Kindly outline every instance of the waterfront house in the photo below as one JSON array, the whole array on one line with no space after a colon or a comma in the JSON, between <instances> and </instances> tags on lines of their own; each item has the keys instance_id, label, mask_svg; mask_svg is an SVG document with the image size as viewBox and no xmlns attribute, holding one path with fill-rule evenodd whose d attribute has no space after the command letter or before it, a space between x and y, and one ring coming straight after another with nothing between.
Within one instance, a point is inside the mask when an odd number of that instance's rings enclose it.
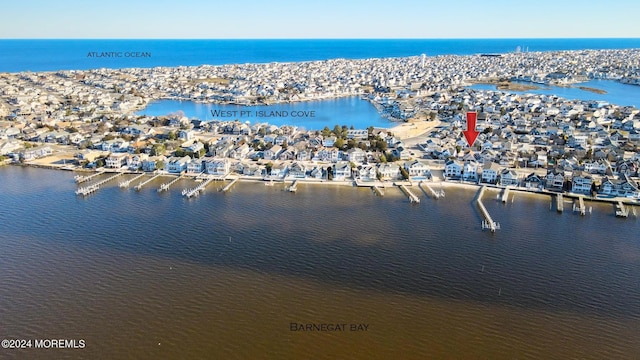
<instances>
[{"instance_id":1,"label":"waterfront house","mask_svg":"<svg viewBox=\"0 0 640 360\"><path fill-rule=\"evenodd\" d=\"M545 178L545 185L546 189L554 191L562 191L564 187L565 178L564 176L564 172L556 168L547 169L547 174Z\"/></svg>"},{"instance_id":2,"label":"waterfront house","mask_svg":"<svg viewBox=\"0 0 640 360\"><path fill-rule=\"evenodd\" d=\"M375 166L371 165L361 165L357 167L356 174L360 180L365 181L375 181L377 178L377 169Z\"/></svg>"},{"instance_id":3,"label":"waterfront house","mask_svg":"<svg viewBox=\"0 0 640 360\"><path fill-rule=\"evenodd\" d=\"M396 164L388 163L382 163L378 165L378 172L380 172L382 180L394 180L398 179L400 173L399 168Z\"/></svg>"},{"instance_id":4,"label":"waterfront house","mask_svg":"<svg viewBox=\"0 0 640 360\"><path fill-rule=\"evenodd\" d=\"M205 161L205 169L204 169L207 174L218 176L223 176L227 175L230 171L231 166L230 161L226 158L206 158Z\"/></svg>"},{"instance_id":5,"label":"waterfront house","mask_svg":"<svg viewBox=\"0 0 640 360\"><path fill-rule=\"evenodd\" d=\"M425 180L431 178L431 171L429 166L417 160L412 160L414 161L409 161L404 163L404 168L409 175L411 179L420 180Z\"/></svg>"},{"instance_id":6,"label":"waterfront house","mask_svg":"<svg viewBox=\"0 0 640 360\"><path fill-rule=\"evenodd\" d=\"M518 176L516 171L512 169L503 169L500 173L500 179L499 181L501 186L517 186L519 181Z\"/></svg>"},{"instance_id":7,"label":"waterfront house","mask_svg":"<svg viewBox=\"0 0 640 360\"><path fill-rule=\"evenodd\" d=\"M12 140L7 140L3 141L0 141L0 156L9 154L23 147L22 143L20 141Z\"/></svg>"},{"instance_id":8,"label":"waterfront house","mask_svg":"<svg viewBox=\"0 0 640 360\"><path fill-rule=\"evenodd\" d=\"M19 157L25 161L33 160L51 155L52 151L51 147L47 146L42 146L23 150L19 153Z\"/></svg>"},{"instance_id":9,"label":"waterfront house","mask_svg":"<svg viewBox=\"0 0 640 360\"><path fill-rule=\"evenodd\" d=\"M116 154L111 154L106 158L105 163L105 167L110 168L120 168L126 165L128 160L129 154L125 153L114 153Z\"/></svg>"},{"instance_id":10,"label":"waterfront house","mask_svg":"<svg viewBox=\"0 0 640 360\"><path fill-rule=\"evenodd\" d=\"M157 170L163 170L166 159L164 156L154 156L152 157L147 158L149 159L142 160L142 170L146 172L151 172Z\"/></svg>"},{"instance_id":11,"label":"waterfront house","mask_svg":"<svg viewBox=\"0 0 640 360\"><path fill-rule=\"evenodd\" d=\"M314 166L314 168L309 171L308 176L309 178L318 179L318 180L323 178L323 171L322 167L318 166Z\"/></svg>"},{"instance_id":12,"label":"waterfront house","mask_svg":"<svg viewBox=\"0 0 640 360\"><path fill-rule=\"evenodd\" d=\"M590 194L591 192L593 182L593 178L589 175L585 173L581 172L575 172L572 178L572 183L571 192L581 194Z\"/></svg>"},{"instance_id":13,"label":"waterfront house","mask_svg":"<svg viewBox=\"0 0 640 360\"><path fill-rule=\"evenodd\" d=\"M142 166L143 161L148 158L148 154L140 153L142 154L137 154L131 155L127 157L127 167L132 170L137 170L141 168Z\"/></svg>"},{"instance_id":14,"label":"waterfront house","mask_svg":"<svg viewBox=\"0 0 640 360\"><path fill-rule=\"evenodd\" d=\"M497 182L498 176L500 169L500 165L494 162L488 162L483 165L483 168L481 174L481 182L485 183L494 184Z\"/></svg>"},{"instance_id":15,"label":"waterfront house","mask_svg":"<svg viewBox=\"0 0 640 360\"><path fill-rule=\"evenodd\" d=\"M191 157L187 155L188 156L180 157L170 157L167 162L165 168L166 166L166 170L170 173L180 173L184 171L186 171L188 164L191 160Z\"/></svg>"},{"instance_id":16,"label":"waterfront house","mask_svg":"<svg viewBox=\"0 0 640 360\"><path fill-rule=\"evenodd\" d=\"M475 161L471 160L469 161L465 161L463 166L462 173L462 180L465 181L470 181L474 182L478 181L478 172L479 164Z\"/></svg>"},{"instance_id":17,"label":"waterfront house","mask_svg":"<svg viewBox=\"0 0 640 360\"><path fill-rule=\"evenodd\" d=\"M534 173L531 173L526 177L524 181L524 185L527 189L532 190L542 190L544 187L544 183L542 177L541 177Z\"/></svg>"},{"instance_id":18,"label":"waterfront house","mask_svg":"<svg viewBox=\"0 0 640 360\"><path fill-rule=\"evenodd\" d=\"M448 160L445 164L445 170L444 175L446 179L460 179L462 176L462 171L463 167L461 163L459 161L455 160Z\"/></svg>"},{"instance_id":19,"label":"waterfront house","mask_svg":"<svg viewBox=\"0 0 640 360\"><path fill-rule=\"evenodd\" d=\"M272 178L277 178L282 179L286 177L289 170L288 164L284 163L280 163L274 165L271 170L271 174L270 174Z\"/></svg>"},{"instance_id":20,"label":"waterfront house","mask_svg":"<svg viewBox=\"0 0 640 360\"><path fill-rule=\"evenodd\" d=\"M618 179L614 179L609 177L604 177L601 185L599 189L599 194L610 196L615 196L633 198L637 199L640 198L640 192L639 188L638 183L632 180L629 176L625 174Z\"/></svg>"},{"instance_id":21,"label":"waterfront house","mask_svg":"<svg viewBox=\"0 0 640 360\"><path fill-rule=\"evenodd\" d=\"M295 178L305 178L306 176L306 168L303 163L297 162L293 162L289 168L288 176Z\"/></svg>"},{"instance_id":22,"label":"waterfront house","mask_svg":"<svg viewBox=\"0 0 640 360\"><path fill-rule=\"evenodd\" d=\"M345 161L340 161L335 164L333 168L334 176L334 180L338 181L342 180L346 180L346 179L351 177L351 168L349 163Z\"/></svg>"},{"instance_id":23,"label":"waterfront house","mask_svg":"<svg viewBox=\"0 0 640 360\"><path fill-rule=\"evenodd\" d=\"M197 158L193 158L187 165L187 173L196 174L202 173L204 169L204 165L202 159Z\"/></svg>"},{"instance_id":24,"label":"waterfront house","mask_svg":"<svg viewBox=\"0 0 640 360\"><path fill-rule=\"evenodd\" d=\"M354 163L357 164L363 163L365 159L365 152L361 149L356 147L356 148L349 149L347 152L347 158L346 160Z\"/></svg>"}]
</instances>

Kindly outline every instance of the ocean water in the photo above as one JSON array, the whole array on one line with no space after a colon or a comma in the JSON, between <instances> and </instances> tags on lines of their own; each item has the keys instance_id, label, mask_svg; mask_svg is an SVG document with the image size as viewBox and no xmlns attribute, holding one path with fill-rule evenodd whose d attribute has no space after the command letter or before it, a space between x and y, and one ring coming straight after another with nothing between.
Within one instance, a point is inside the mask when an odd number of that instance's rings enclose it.
<instances>
[{"instance_id":1,"label":"ocean water","mask_svg":"<svg viewBox=\"0 0 640 360\"><path fill-rule=\"evenodd\" d=\"M640 39L381 39L373 40L353 39L335 40L331 39L293 40L0 40L0 72L79 70L98 68L123 68L136 67L217 65L235 63L257 63L306 61L339 58L357 59L368 58L418 56L424 53L429 56L444 55L466 55L482 53L501 53L514 52L518 46L523 51L547 51L560 50L640 48ZM121 57L102 57L88 56L92 52L121 52ZM150 53L149 57L136 55L134 53Z\"/></svg>"},{"instance_id":2,"label":"ocean water","mask_svg":"<svg viewBox=\"0 0 640 360\"><path fill-rule=\"evenodd\" d=\"M226 358L414 359L437 358L545 359L557 358L634 359L640 352L640 243L637 238L638 218L616 219L612 205L592 203L593 213L583 217L569 211L561 214L549 209L550 197L515 193L513 201L503 205L490 190L483 199L489 212L503 227L495 234L481 230L474 189L445 188L446 198L434 201L418 190L421 203L413 206L397 188L388 188L384 197L376 197L370 190L342 186L301 184L294 195L282 187L240 182L227 194L216 191L220 184L211 184L200 198L186 200L180 190L195 186L193 180L181 180L166 194L155 191L166 178L150 183L139 192L121 189L114 183L83 199L74 195L73 173L7 166L1 168L0 219L0 338L54 338L86 340L85 350L0 349L3 358L133 358L137 359ZM291 332L291 323L348 323L345 332ZM367 331L350 331L350 325L367 325Z\"/></svg>"}]
</instances>

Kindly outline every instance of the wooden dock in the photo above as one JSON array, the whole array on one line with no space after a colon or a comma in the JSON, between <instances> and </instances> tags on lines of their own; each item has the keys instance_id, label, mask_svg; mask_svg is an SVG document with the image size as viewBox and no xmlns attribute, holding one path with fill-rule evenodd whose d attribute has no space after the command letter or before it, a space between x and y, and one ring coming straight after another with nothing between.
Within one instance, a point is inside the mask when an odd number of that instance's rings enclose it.
<instances>
[{"instance_id":1,"label":"wooden dock","mask_svg":"<svg viewBox=\"0 0 640 360\"><path fill-rule=\"evenodd\" d=\"M291 192L295 193L297 190L297 180L294 180L291 185L286 189L290 192Z\"/></svg>"},{"instance_id":2,"label":"wooden dock","mask_svg":"<svg viewBox=\"0 0 640 360\"><path fill-rule=\"evenodd\" d=\"M85 182L89 181L98 176L106 172L105 171L104 169L99 169L101 170L97 170L97 172L91 175L85 176L80 175L76 175L74 178L75 182L79 184Z\"/></svg>"},{"instance_id":3,"label":"wooden dock","mask_svg":"<svg viewBox=\"0 0 640 360\"><path fill-rule=\"evenodd\" d=\"M143 186L159 177L159 176L163 175L160 172L156 171L155 171L153 176L145 181L142 182L135 186L134 188L136 191L140 191L141 190Z\"/></svg>"},{"instance_id":4,"label":"wooden dock","mask_svg":"<svg viewBox=\"0 0 640 360\"><path fill-rule=\"evenodd\" d=\"M183 177L183 173L181 173L178 177L172 180L168 183L163 183L157 190L159 193L164 191L168 191L172 185L176 183L178 181Z\"/></svg>"},{"instance_id":5,"label":"wooden dock","mask_svg":"<svg viewBox=\"0 0 640 360\"><path fill-rule=\"evenodd\" d=\"M494 232L500 228L500 224L494 221L493 220L490 215L486 208L482 202L482 197L486 189L486 186L482 186L477 196L476 202L479 208L484 219L482 222L482 229L488 229L492 232Z\"/></svg>"},{"instance_id":6,"label":"wooden dock","mask_svg":"<svg viewBox=\"0 0 640 360\"><path fill-rule=\"evenodd\" d=\"M137 180L141 178L145 175L145 173L141 173L139 174L133 178L122 182L120 182L119 187L122 188L128 188L131 183L132 182Z\"/></svg>"},{"instance_id":7,"label":"wooden dock","mask_svg":"<svg viewBox=\"0 0 640 360\"><path fill-rule=\"evenodd\" d=\"M412 192L404 185L399 185L399 187L408 197L411 203L420 203L420 200L417 195L416 195Z\"/></svg>"},{"instance_id":8,"label":"wooden dock","mask_svg":"<svg viewBox=\"0 0 640 360\"><path fill-rule=\"evenodd\" d=\"M503 203L506 203L508 201L509 193L510 192L509 188L504 188L501 199Z\"/></svg>"},{"instance_id":9,"label":"wooden dock","mask_svg":"<svg viewBox=\"0 0 640 360\"><path fill-rule=\"evenodd\" d=\"M89 185L89 186L77 189L75 193L78 195L86 196L90 194L99 190L100 186L110 181L111 181L124 174L124 172L119 172L114 175L100 181L96 183Z\"/></svg>"},{"instance_id":10,"label":"wooden dock","mask_svg":"<svg viewBox=\"0 0 640 360\"><path fill-rule=\"evenodd\" d=\"M372 186L372 189L377 196L384 197L384 193L383 188L382 188L378 186Z\"/></svg>"},{"instance_id":11,"label":"wooden dock","mask_svg":"<svg viewBox=\"0 0 640 360\"><path fill-rule=\"evenodd\" d=\"M239 178L235 178L235 179L225 186L223 187L221 191L226 193L228 191L239 181Z\"/></svg>"},{"instance_id":12,"label":"wooden dock","mask_svg":"<svg viewBox=\"0 0 640 360\"><path fill-rule=\"evenodd\" d=\"M629 213L629 209L626 207L625 206L622 201L618 201L616 204L616 208L615 213L616 217L621 217L625 218L628 217Z\"/></svg>"},{"instance_id":13,"label":"wooden dock","mask_svg":"<svg viewBox=\"0 0 640 360\"><path fill-rule=\"evenodd\" d=\"M584 198L583 196L579 196L574 202L574 211L578 211L582 216L586 215L586 207L584 202ZM576 204L577 202L577 206Z\"/></svg>"},{"instance_id":14,"label":"wooden dock","mask_svg":"<svg viewBox=\"0 0 640 360\"><path fill-rule=\"evenodd\" d=\"M439 191L435 191L430 185L425 183L421 181L418 185L421 189L426 192L435 199L438 199L442 197L445 197L445 193L444 190L440 189ZM425 191L423 187L422 188L423 183L427 190Z\"/></svg>"},{"instance_id":15,"label":"wooden dock","mask_svg":"<svg viewBox=\"0 0 640 360\"><path fill-rule=\"evenodd\" d=\"M564 208L564 204L563 195L559 193L558 193L556 197L556 202L557 212L562 213Z\"/></svg>"},{"instance_id":16,"label":"wooden dock","mask_svg":"<svg viewBox=\"0 0 640 360\"><path fill-rule=\"evenodd\" d=\"M198 185L196 188L183 190L182 195L187 197L188 198L194 197L199 195L201 191L203 191L206 187L208 185L213 181L217 179L214 177L209 177Z\"/></svg>"}]
</instances>

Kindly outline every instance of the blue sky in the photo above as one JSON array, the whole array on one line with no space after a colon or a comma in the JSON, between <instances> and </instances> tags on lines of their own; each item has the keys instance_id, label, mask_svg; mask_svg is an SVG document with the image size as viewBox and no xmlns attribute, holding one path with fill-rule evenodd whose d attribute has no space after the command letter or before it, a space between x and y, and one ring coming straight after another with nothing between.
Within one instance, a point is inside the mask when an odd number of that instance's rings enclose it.
<instances>
[{"instance_id":1,"label":"blue sky","mask_svg":"<svg viewBox=\"0 0 640 360\"><path fill-rule=\"evenodd\" d=\"M222 1L114 0L102 2L71 0L22 0L3 3L3 18L0 22L0 38L245 38L507 38L640 37L640 23L636 18L640 11L640 0L615 0L594 3L586 1L566 0L511 1L431 0L380 1L376 0L322 0L313 2L302 0L228 0Z\"/></svg>"}]
</instances>

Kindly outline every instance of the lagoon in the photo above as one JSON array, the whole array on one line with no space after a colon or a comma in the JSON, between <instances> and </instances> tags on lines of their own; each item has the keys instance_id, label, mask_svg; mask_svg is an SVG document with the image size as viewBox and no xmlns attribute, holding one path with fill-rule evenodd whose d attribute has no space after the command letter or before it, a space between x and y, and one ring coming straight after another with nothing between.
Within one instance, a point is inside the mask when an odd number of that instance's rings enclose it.
<instances>
[{"instance_id":1,"label":"lagoon","mask_svg":"<svg viewBox=\"0 0 640 360\"><path fill-rule=\"evenodd\" d=\"M357 97L345 97L324 100L277 104L248 106L227 104L203 104L190 101L168 100L162 100L151 103L143 110L139 111L137 115L162 116L181 111L189 118L196 118L206 121L214 120L227 121L238 120L253 123L267 123L278 126L287 125L292 125L309 130L320 130L327 126L331 128L336 125L354 126L359 129L364 129L370 126L385 128L394 127L396 123L383 118L374 106L368 102Z\"/></svg>"},{"instance_id":2,"label":"lagoon","mask_svg":"<svg viewBox=\"0 0 640 360\"><path fill-rule=\"evenodd\" d=\"M539 89L533 90L521 91L505 90L505 92L523 94L525 93L530 94L554 95L571 100L596 101L605 101L609 103L621 106L633 106L640 109L640 86L620 83L612 80L591 80L587 82L574 84L570 87L541 85ZM475 84L469 87L475 90L496 90L496 86L489 84ZM584 87L597 89L606 91L606 93L601 94L591 91L581 89L578 87Z\"/></svg>"}]
</instances>

